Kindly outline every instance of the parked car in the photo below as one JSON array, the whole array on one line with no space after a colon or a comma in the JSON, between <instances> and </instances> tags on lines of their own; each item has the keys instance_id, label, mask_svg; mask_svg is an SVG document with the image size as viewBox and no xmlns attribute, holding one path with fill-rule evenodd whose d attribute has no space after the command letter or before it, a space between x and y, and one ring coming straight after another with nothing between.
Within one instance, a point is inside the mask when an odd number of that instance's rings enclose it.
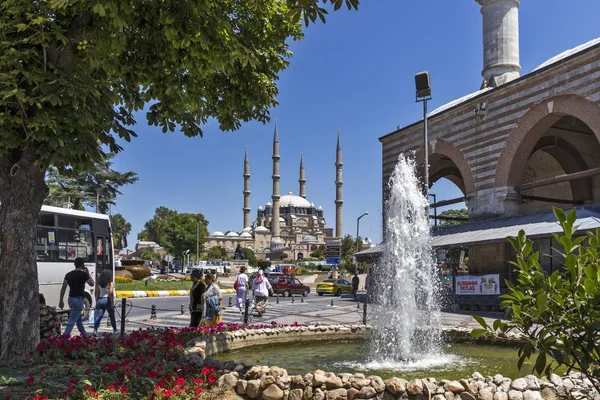
<instances>
[{"instance_id":1,"label":"parked car","mask_svg":"<svg viewBox=\"0 0 600 400\"><path fill-rule=\"evenodd\" d=\"M352 293L352 286L350 282L342 278L338 279L328 279L324 280L317 285L316 290L317 293L320 297L324 294L333 294L340 297L344 293Z\"/></svg>"},{"instance_id":2,"label":"parked car","mask_svg":"<svg viewBox=\"0 0 600 400\"><path fill-rule=\"evenodd\" d=\"M275 277L273 278L268 278L272 286L274 293L283 295L284 297L288 297L295 294L300 294L305 297L310 293L310 287L302 284L297 278L285 277Z\"/></svg>"}]
</instances>

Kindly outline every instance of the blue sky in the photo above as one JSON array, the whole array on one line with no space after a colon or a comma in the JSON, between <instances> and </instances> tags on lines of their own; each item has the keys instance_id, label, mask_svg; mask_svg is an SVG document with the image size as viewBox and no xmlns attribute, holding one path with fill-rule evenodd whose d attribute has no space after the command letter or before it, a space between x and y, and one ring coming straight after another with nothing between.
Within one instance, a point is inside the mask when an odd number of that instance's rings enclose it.
<instances>
[{"instance_id":1,"label":"blue sky","mask_svg":"<svg viewBox=\"0 0 600 400\"><path fill-rule=\"evenodd\" d=\"M286 194L291 189L297 195L300 154L304 153L307 199L323 207L328 226L335 227L335 152L337 129L341 129L343 152L344 234L356 235L356 218L366 211L370 214L361 219L360 235L381 241L381 146L378 138L393 131L398 125L406 126L422 118L422 105L414 102L414 73L428 69L431 74L433 100L429 104L430 110L478 89L482 80L482 23L479 5L472 0L440 0L418 1L390 0L362 0L358 13L343 10L330 14L326 24L317 24L305 29L305 39L291 44L294 54L289 68L280 75L278 106L271 111L272 122L268 124L247 123L237 132L220 132L215 125L207 125L204 138L188 138L179 132L163 134L160 129L147 126L143 114L138 115L135 130L140 136L124 144L125 150L116 157L114 167L121 171L131 170L139 173L140 181L125 188L111 212L121 214L134 226L128 238L130 249L135 246L137 235L159 206L165 206L180 212L201 212L209 222L209 232L242 229L243 156L248 144L251 172L251 217L255 219L257 207L270 200L272 181L271 149L275 118L279 120L281 193ZM600 36L600 0L525 0L520 6L520 55L523 75L554 55ZM461 196L459 190L450 182L441 179L432 189L439 200Z\"/></svg>"}]
</instances>

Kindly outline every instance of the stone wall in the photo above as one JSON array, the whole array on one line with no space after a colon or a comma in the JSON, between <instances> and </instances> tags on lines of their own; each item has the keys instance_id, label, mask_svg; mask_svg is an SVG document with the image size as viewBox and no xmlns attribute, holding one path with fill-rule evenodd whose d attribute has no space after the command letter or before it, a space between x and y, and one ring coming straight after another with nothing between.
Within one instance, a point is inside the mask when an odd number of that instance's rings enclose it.
<instances>
[{"instance_id":1,"label":"stone wall","mask_svg":"<svg viewBox=\"0 0 600 400\"><path fill-rule=\"evenodd\" d=\"M420 400L532 400L581 399L600 400L600 395L594 391L592 383L579 372L560 377L554 374L548 379L530 375L514 380L498 375L485 377L475 371L471 377L453 381L430 378L407 380L395 377L385 380L378 376L366 376L361 373L335 373L318 370L302 375L289 376L286 370L276 366L252 366L239 363L214 360L204 356L221 351L261 344L307 340L338 339L363 339L370 333L370 326L356 326L332 325L328 326L308 326L267 328L227 332L212 336L201 336L191 341L185 348L189 361L215 368L220 374L218 385L225 390L232 389L243 398L269 400L358 400L366 399L389 400L401 399ZM449 328L444 331L447 340L455 342L470 341L470 328ZM496 345L516 344L520 339L513 335L497 338ZM492 340L483 338L477 342Z\"/></svg>"}]
</instances>

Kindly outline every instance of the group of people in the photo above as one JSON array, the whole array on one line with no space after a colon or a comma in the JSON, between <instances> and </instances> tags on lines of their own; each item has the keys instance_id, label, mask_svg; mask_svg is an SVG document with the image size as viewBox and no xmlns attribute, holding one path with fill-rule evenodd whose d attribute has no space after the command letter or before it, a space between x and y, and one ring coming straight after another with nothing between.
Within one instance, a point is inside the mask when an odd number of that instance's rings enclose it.
<instances>
[{"instance_id":1,"label":"group of people","mask_svg":"<svg viewBox=\"0 0 600 400\"><path fill-rule=\"evenodd\" d=\"M250 290L252 290L254 294L256 305L256 311L259 317L264 313L266 307L269 294L273 294L273 290L271 284L265 276L263 271L259 270L253 280L250 280L246 274L247 268L242 266L234 284L234 288L236 289L236 304L238 308L243 308L247 299L249 299Z\"/></svg>"},{"instance_id":2,"label":"group of people","mask_svg":"<svg viewBox=\"0 0 600 400\"><path fill-rule=\"evenodd\" d=\"M190 293L190 305L189 307L191 315L190 327L198 327L201 323L214 325L221 322L221 305L222 299L221 292L216 279L214 275L207 273L204 277L204 283L202 279L202 272L198 269L194 269L191 273L191 279L193 283Z\"/></svg>"}]
</instances>

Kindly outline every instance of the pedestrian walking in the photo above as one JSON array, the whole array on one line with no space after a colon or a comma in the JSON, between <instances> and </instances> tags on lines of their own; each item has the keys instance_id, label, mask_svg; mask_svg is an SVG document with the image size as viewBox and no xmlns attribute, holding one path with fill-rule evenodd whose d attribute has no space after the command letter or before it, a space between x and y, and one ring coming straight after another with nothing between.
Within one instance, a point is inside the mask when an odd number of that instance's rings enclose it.
<instances>
[{"instance_id":1,"label":"pedestrian walking","mask_svg":"<svg viewBox=\"0 0 600 400\"><path fill-rule=\"evenodd\" d=\"M215 277L211 274L205 274L205 280L207 288L203 295L205 308L205 319L210 320L210 325L215 325L221 322L221 302L222 298L220 289L216 281Z\"/></svg>"},{"instance_id":2,"label":"pedestrian walking","mask_svg":"<svg viewBox=\"0 0 600 400\"><path fill-rule=\"evenodd\" d=\"M247 270L245 266L240 266L240 272L237 276L235 281L234 286L236 290L236 303L238 308L244 307L248 292L249 288L249 282L248 277L245 272Z\"/></svg>"},{"instance_id":3,"label":"pedestrian walking","mask_svg":"<svg viewBox=\"0 0 600 400\"><path fill-rule=\"evenodd\" d=\"M98 277L98 287L96 291L96 305L93 336L98 336L98 329L106 310L108 313L113 333L117 333L117 329L114 306L114 289L111 273L104 273Z\"/></svg>"},{"instance_id":4,"label":"pedestrian walking","mask_svg":"<svg viewBox=\"0 0 600 400\"><path fill-rule=\"evenodd\" d=\"M85 282L91 286L95 283L85 265L83 258L77 257L74 261L75 269L66 274L63 283L60 294L59 308L64 309L64 296L68 285L69 288L68 304L70 309L68 321L63 334L70 335L75 323L82 336L87 336L82 320L82 312L84 308L85 288Z\"/></svg>"},{"instance_id":5,"label":"pedestrian walking","mask_svg":"<svg viewBox=\"0 0 600 400\"><path fill-rule=\"evenodd\" d=\"M353 276L351 284L352 284L352 295L356 296L357 291L359 287L360 278L359 277L357 272L355 272L354 276Z\"/></svg>"},{"instance_id":6,"label":"pedestrian walking","mask_svg":"<svg viewBox=\"0 0 600 400\"><path fill-rule=\"evenodd\" d=\"M206 290L206 286L202 280L202 274L201 270L197 269L193 269L191 273L191 279L193 283L192 287L190 291L190 307L191 316L190 327L198 327L201 321L203 313L203 295Z\"/></svg>"},{"instance_id":7,"label":"pedestrian walking","mask_svg":"<svg viewBox=\"0 0 600 400\"><path fill-rule=\"evenodd\" d=\"M270 282L266 279L262 270L259 270L254 280L253 285L254 294L256 302L256 310L259 317L262 316L265 310L268 303L268 298L269 294L273 295L273 290Z\"/></svg>"}]
</instances>

